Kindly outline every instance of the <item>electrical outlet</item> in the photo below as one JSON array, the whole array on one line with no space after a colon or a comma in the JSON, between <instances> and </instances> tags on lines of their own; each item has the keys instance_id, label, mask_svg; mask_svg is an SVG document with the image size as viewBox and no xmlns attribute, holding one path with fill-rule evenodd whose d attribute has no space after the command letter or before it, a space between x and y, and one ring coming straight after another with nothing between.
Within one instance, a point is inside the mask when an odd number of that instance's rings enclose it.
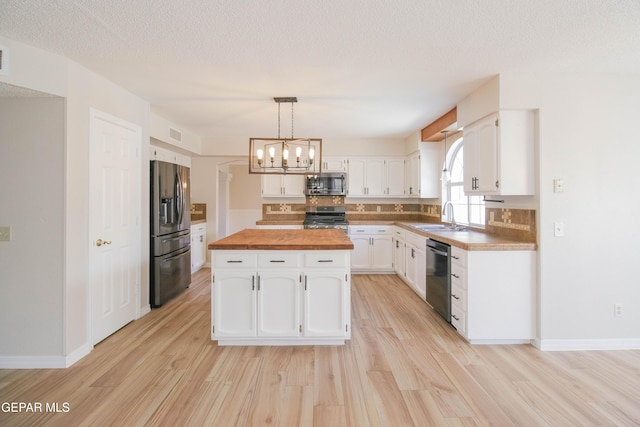
<instances>
[{"instance_id":1,"label":"electrical outlet","mask_svg":"<svg viewBox=\"0 0 640 427\"><path fill-rule=\"evenodd\" d=\"M5 226L0 226L0 241L7 241L7 242L11 241L11 227Z\"/></svg>"},{"instance_id":2,"label":"electrical outlet","mask_svg":"<svg viewBox=\"0 0 640 427\"><path fill-rule=\"evenodd\" d=\"M614 304L614 317L622 317L623 315L623 305L621 304Z\"/></svg>"}]
</instances>

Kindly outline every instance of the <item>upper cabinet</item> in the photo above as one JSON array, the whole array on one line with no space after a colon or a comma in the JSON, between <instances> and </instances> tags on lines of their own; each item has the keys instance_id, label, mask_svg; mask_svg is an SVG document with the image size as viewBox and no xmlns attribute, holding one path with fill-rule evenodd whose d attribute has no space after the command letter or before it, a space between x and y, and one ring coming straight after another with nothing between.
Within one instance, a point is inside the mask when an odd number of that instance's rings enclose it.
<instances>
[{"instance_id":1,"label":"upper cabinet","mask_svg":"<svg viewBox=\"0 0 640 427\"><path fill-rule=\"evenodd\" d=\"M405 196L419 198L439 198L441 190L440 186L439 173L441 168L439 164L439 145L431 142L421 143L420 149L414 152L407 157L405 168Z\"/></svg>"},{"instance_id":2,"label":"upper cabinet","mask_svg":"<svg viewBox=\"0 0 640 427\"><path fill-rule=\"evenodd\" d=\"M344 157L324 157L322 163L322 172L346 172L347 168L347 163Z\"/></svg>"},{"instance_id":3,"label":"upper cabinet","mask_svg":"<svg viewBox=\"0 0 640 427\"><path fill-rule=\"evenodd\" d=\"M292 174L287 175L273 174L264 174L262 177L262 197L304 197L304 187L305 183L304 179L304 175Z\"/></svg>"},{"instance_id":4,"label":"upper cabinet","mask_svg":"<svg viewBox=\"0 0 640 427\"><path fill-rule=\"evenodd\" d=\"M391 196L404 197L404 158L392 158L388 159L376 158L350 158L347 160L348 170L348 196L353 197L378 197Z\"/></svg>"},{"instance_id":5,"label":"upper cabinet","mask_svg":"<svg viewBox=\"0 0 640 427\"><path fill-rule=\"evenodd\" d=\"M502 110L497 113L491 114L464 127L463 131L464 141L463 159L464 163L464 191L468 194L497 195L533 195L535 190L534 183L534 112L530 110Z\"/></svg>"}]
</instances>

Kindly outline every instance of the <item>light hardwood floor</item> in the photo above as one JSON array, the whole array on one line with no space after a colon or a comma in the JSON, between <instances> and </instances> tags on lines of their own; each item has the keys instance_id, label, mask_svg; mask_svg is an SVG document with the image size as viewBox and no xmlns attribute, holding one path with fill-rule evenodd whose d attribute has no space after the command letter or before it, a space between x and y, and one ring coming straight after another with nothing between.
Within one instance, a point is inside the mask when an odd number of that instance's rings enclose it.
<instances>
[{"instance_id":1,"label":"light hardwood floor","mask_svg":"<svg viewBox=\"0 0 640 427\"><path fill-rule=\"evenodd\" d=\"M456 426L479 425L514 426L571 426L640 425L640 351L560 352L541 352L528 345L470 346L394 275L355 275L352 280L352 340L345 346L258 347L220 347L210 340L210 308L209 269L194 274L192 287L178 298L119 331L95 347L93 352L70 368L57 370L0 370L0 402L37 402L69 405L67 413L8 413L0 410L0 426L78 425L221 426Z\"/></svg>"}]
</instances>

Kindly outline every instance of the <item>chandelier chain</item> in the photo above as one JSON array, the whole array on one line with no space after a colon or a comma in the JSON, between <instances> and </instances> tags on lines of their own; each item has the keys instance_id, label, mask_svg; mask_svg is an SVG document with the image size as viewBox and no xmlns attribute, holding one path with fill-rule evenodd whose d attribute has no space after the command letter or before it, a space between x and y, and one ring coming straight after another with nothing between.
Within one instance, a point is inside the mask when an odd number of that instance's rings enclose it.
<instances>
[{"instance_id":1,"label":"chandelier chain","mask_svg":"<svg viewBox=\"0 0 640 427\"><path fill-rule=\"evenodd\" d=\"M291 139L293 139L294 131L294 104L292 101L291 106Z\"/></svg>"}]
</instances>

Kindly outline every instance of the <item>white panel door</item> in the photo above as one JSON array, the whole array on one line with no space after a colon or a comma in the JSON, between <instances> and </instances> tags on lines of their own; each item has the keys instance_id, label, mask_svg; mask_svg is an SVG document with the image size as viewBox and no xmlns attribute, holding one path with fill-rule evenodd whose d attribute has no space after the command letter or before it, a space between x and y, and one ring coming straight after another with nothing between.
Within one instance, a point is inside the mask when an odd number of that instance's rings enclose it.
<instances>
[{"instance_id":1,"label":"white panel door","mask_svg":"<svg viewBox=\"0 0 640 427\"><path fill-rule=\"evenodd\" d=\"M259 272L257 310L258 314L257 325L259 336L277 336L296 337L300 335L300 300L301 272L293 271Z\"/></svg>"},{"instance_id":2,"label":"white panel door","mask_svg":"<svg viewBox=\"0 0 640 427\"><path fill-rule=\"evenodd\" d=\"M141 166L140 161L141 127L91 109L90 128L90 237L90 267L92 310L92 344L99 342L135 318L140 285L140 245L141 235L139 222L141 207Z\"/></svg>"}]
</instances>

